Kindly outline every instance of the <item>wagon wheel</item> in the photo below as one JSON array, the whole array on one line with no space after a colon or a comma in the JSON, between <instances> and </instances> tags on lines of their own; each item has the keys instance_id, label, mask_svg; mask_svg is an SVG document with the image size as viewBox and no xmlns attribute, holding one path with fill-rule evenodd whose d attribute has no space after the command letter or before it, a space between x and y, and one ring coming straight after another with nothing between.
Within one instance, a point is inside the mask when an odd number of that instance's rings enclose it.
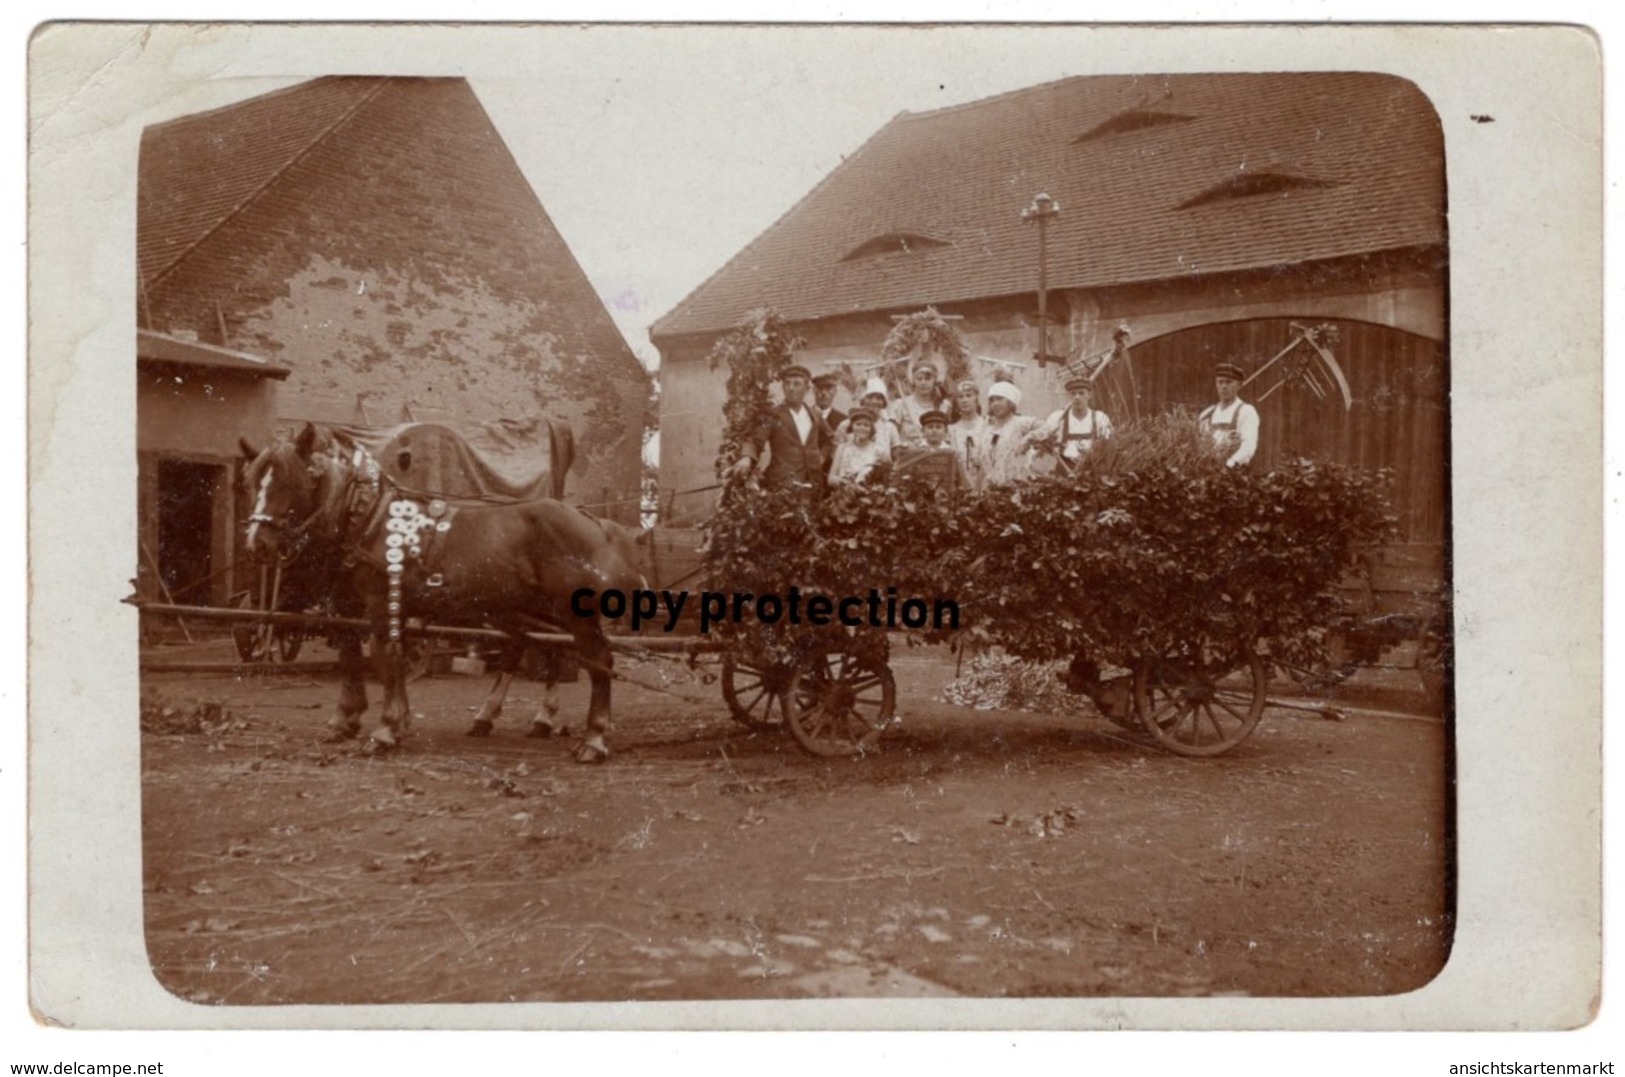
<instances>
[{"instance_id":1,"label":"wagon wheel","mask_svg":"<svg viewBox=\"0 0 1625 1077\"><path fill-rule=\"evenodd\" d=\"M721 677L722 691L733 719L753 730L776 728L784 724L787 714L787 693L794 679L794 670L790 665L777 664L764 668L724 655Z\"/></svg>"},{"instance_id":2,"label":"wagon wheel","mask_svg":"<svg viewBox=\"0 0 1625 1077\"><path fill-rule=\"evenodd\" d=\"M278 629L274 634L277 645L277 652L282 662L293 662L300 652L304 638L304 633L302 629L294 626L286 626Z\"/></svg>"},{"instance_id":3,"label":"wagon wheel","mask_svg":"<svg viewBox=\"0 0 1625 1077\"><path fill-rule=\"evenodd\" d=\"M845 650L833 650L811 658L798 667L790 694L795 704L788 727L800 746L814 755L832 757L862 754L873 749L894 716L896 701L896 682L883 654L867 655Z\"/></svg>"},{"instance_id":4,"label":"wagon wheel","mask_svg":"<svg viewBox=\"0 0 1625 1077\"><path fill-rule=\"evenodd\" d=\"M264 659L267 654L265 631L264 626L256 624L251 626L234 627L231 632L234 645L241 661L245 663L255 663Z\"/></svg>"},{"instance_id":5,"label":"wagon wheel","mask_svg":"<svg viewBox=\"0 0 1625 1077\"><path fill-rule=\"evenodd\" d=\"M1272 659L1277 668L1285 672L1300 689L1313 696L1328 696L1359 669L1358 664L1350 654L1345 633L1341 630L1336 630L1327 638L1325 658L1309 666L1299 666L1277 658Z\"/></svg>"},{"instance_id":6,"label":"wagon wheel","mask_svg":"<svg viewBox=\"0 0 1625 1077\"><path fill-rule=\"evenodd\" d=\"M1196 647L1193 651L1144 660L1136 666L1133 689L1135 706L1143 726L1160 745L1177 754L1192 756L1214 756L1234 748L1255 730L1266 703L1267 672L1263 659L1253 651L1226 654Z\"/></svg>"}]
</instances>

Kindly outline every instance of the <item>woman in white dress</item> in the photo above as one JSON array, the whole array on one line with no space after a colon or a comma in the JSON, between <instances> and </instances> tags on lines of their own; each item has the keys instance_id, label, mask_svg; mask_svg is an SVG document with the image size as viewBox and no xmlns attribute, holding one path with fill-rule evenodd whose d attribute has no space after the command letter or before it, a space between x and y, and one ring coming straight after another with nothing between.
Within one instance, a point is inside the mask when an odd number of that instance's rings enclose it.
<instances>
[{"instance_id":1,"label":"woman in white dress","mask_svg":"<svg viewBox=\"0 0 1625 1077\"><path fill-rule=\"evenodd\" d=\"M989 486L1010 484L1031 476L1031 441L1042 436L1043 422L1036 417L1020 415L1021 390L1011 382L998 380L988 390L988 416L984 430L985 444L979 454L985 482Z\"/></svg>"}]
</instances>

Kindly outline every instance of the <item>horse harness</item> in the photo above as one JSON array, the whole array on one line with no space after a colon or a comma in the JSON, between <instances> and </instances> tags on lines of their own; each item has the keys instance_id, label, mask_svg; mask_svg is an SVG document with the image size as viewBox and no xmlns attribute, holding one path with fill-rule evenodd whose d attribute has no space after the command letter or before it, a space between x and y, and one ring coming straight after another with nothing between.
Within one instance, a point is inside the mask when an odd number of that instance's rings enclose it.
<instances>
[{"instance_id":1,"label":"horse harness","mask_svg":"<svg viewBox=\"0 0 1625 1077\"><path fill-rule=\"evenodd\" d=\"M424 585L433 588L443 586L444 578L436 568L443 554L444 540L459 509L442 498L419 497L391 482L386 482L376 461L363 449L357 446L351 461L351 473L344 500L340 540L345 568L364 562L387 573L387 614L388 643L398 645L402 637L404 580L409 562L425 571Z\"/></svg>"}]
</instances>

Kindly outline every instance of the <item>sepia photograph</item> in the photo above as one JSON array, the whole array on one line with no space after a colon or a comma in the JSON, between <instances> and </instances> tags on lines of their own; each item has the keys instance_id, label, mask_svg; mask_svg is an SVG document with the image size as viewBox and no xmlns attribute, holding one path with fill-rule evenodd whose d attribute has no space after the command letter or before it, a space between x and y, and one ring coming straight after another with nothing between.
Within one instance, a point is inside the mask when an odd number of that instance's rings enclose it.
<instances>
[{"instance_id":1,"label":"sepia photograph","mask_svg":"<svg viewBox=\"0 0 1625 1077\"><path fill-rule=\"evenodd\" d=\"M359 1006L706 1002L724 1025L806 1024L728 1004L835 1002L814 1024L874 1028L854 1002L1020 1003L1046 1028L1098 1022L1056 1001L1208 1000L1148 1026L1272 1027L1263 999L1350 1003L1332 1025L1407 1027L1358 1006L1427 992L1453 960L1478 859L1464 862L1462 758L1475 758L1460 653L1489 644L1472 581L1489 535L1462 500L1486 374L1465 371L1461 254L1458 145L1518 117L1444 108L1435 87L1370 49L1283 65L1262 48L1122 51L1087 27L511 27L470 38L418 27L396 67L363 28L49 27L33 43L36 109L49 105L51 59L137 47L160 78L130 106L105 177L131 209L124 293L107 309L125 413L99 434L119 457L121 592L93 595L129 713L117 714L134 811L113 841L139 925L128 952L189 1024L343 1026ZM1578 916L1566 984L1536 1022L1583 1022L1598 930ZM41 909L36 891L34 953L50 969L73 949L74 912ZM694 1018L656 1008L640 1027L690 1027ZM595 1028L574 1009L541 1023Z\"/></svg>"}]
</instances>

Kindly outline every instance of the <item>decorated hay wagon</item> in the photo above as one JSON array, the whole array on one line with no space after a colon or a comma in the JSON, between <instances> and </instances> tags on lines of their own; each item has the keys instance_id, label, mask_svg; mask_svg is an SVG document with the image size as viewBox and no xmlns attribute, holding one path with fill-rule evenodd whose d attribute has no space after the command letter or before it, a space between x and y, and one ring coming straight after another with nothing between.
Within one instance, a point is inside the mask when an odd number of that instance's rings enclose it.
<instances>
[{"instance_id":1,"label":"decorated hay wagon","mask_svg":"<svg viewBox=\"0 0 1625 1077\"><path fill-rule=\"evenodd\" d=\"M429 423L378 431L345 427L306 435L287 452L292 480L317 457L349 476L276 513L257 508L250 529L280 531L264 605L236 612L243 659L288 654L295 632L375 632L386 663L411 666L412 640L439 638L491 649L502 673L472 732L488 733L523 651L574 655L595 681L584 762L605 758L611 651L666 655L706 668L734 719L752 730L786 729L806 751L826 757L871 752L897 716L897 686L889 661L894 639L980 648L1063 668L1066 688L1090 698L1103 716L1179 755L1214 756L1240 745L1258 725L1278 673L1312 683L1333 681L1402 637L1435 642L1436 669L1444 664L1442 609L1352 617L1346 594L1351 571L1387 536L1381 475L1300 459L1259 474L1224 467L1198 423L1176 414L1133 422L1066 469L1028 480L966 491L930 468L882 467L866 481L821 493L747 479L735 465L796 345L770 314L720 342L713 358L730 369L715 502L698 526L627 530L557 501L570 452L569 431L547 423L525 431L497 424L460 431ZM356 529L362 516L379 519L375 600L313 603L310 581L354 572L375 538ZM440 562L436 537L484 519L497 534L520 529L520 544L475 545L480 561ZM385 744L403 721L405 691L386 679ZM340 729L354 732L359 674L348 659ZM543 565L523 548L563 541L576 545ZM488 576L461 605L439 600L476 576ZM310 542L325 511L341 534ZM556 705L551 690L532 731L548 728ZM250 476L272 474L262 455ZM530 587L529 606L510 594Z\"/></svg>"},{"instance_id":2,"label":"decorated hay wagon","mask_svg":"<svg viewBox=\"0 0 1625 1077\"><path fill-rule=\"evenodd\" d=\"M1257 727L1277 673L1320 684L1347 674L1350 655L1368 660L1403 636L1429 643L1441 669L1444 612L1437 603L1403 618L1355 613L1347 599L1352 570L1382 549L1390 528L1383 495L1386 476L1311 460L1292 460L1262 474L1226 468L1200 423L1178 414L1140 419L1069 466L1028 480L964 492L905 468L880 469L865 483L832 488L823 498L737 479L733 462L773 401L771 384L790 363L797 343L773 315L765 312L717 344L712 362L729 367L727 424L717 468L723 491L705 530L704 569L710 585L737 595L798 595L839 611L855 598L862 616L789 626L776 600L769 619L731 619L724 627L724 690L735 718L749 726L784 725L806 749L821 755L859 754L874 746L895 715L896 687L887 660L893 638L1002 650L1018 658L1064 665L1066 688L1090 697L1104 716L1178 754L1208 757L1233 749ZM892 358L918 347L952 350L952 335L916 328L887 343ZM951 625L934 615L946 603L955 611Z\"/></svg>"}]
</instances>

